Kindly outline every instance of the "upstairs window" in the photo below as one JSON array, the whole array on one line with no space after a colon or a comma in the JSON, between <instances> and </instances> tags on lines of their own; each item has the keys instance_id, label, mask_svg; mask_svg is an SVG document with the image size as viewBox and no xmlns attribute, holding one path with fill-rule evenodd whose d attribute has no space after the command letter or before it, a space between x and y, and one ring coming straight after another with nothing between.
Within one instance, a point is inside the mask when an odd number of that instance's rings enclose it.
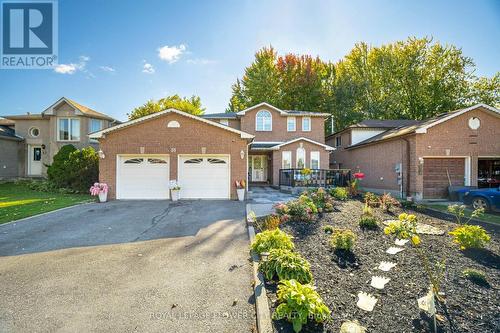
<instances>
[{"instance_id":1,"label":"upstairs window","mask_svg":"<svg viewBox=\"0 0 500 333\"><path fill-rule=\"evenodd\" d=\"M336 139L336 147L340 147L342 144L342 138L341 136L337 136Z\"/></svg>"},{"instance_id":2,"label":"upstairs window","mask_svg":"<svg viewBox=\"0 0 500 333\"><path fill-rule=\"evenodd\" d=\"M57 123L58 127L57 131L58 135L58 141L80 141L80 120L76 118L59 118Z\"/></svg>"},{"instance_id":3,"label":"upstairs window","mask_svg":"<svg viewBox=\"0 0 500 333\"><path fill-rule=\"evenodd\" d=\"M89 124L89 133L91 133L99 131L103 129L103 121L99 119L90 119Z\"/></svg>"},{"instance_id":4,"label":"upstairs window","mask_svg":"<svg viewBox=\"0 0 500 333\"><path fill-rule=\"evenodd\" d=\"M311 131L311 118L309 117L303 117L302 120L302 131Z\"/></svg>"},{"instance_id":5,"label":"upstairs window","mask_svg":"<svg viewBox=\"0 0 500 333\"><path fill-rule=\"evenodd\" d=\"M272 116L270 112L269 111L261 110L263 111L259 111L256 115L256 131L272 131Z\"/></svg>"},{"instance_id":6,"label":"upstairs window","mask_svg":"<svg viewBox=\"0 0 500 333\"><path fill-rule=\"evenodd\" d=\"M296 131L296 118L294 117L288 117L287 120L287 130L288 132L292 132Z\"/></svg>"}]
</instances>

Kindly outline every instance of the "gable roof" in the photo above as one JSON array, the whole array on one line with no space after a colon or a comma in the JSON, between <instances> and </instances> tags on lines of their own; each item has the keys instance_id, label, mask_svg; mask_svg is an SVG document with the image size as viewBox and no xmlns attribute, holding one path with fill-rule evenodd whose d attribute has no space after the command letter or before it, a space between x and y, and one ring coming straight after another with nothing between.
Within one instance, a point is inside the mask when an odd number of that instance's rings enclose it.
<instances>
[{"instance_id":1,"label":"gable roof","mask_svg":"<svg viewBox=\"0 0 500 333\"><path fill-rule=\"evenodd\" d=\"M7 126L1 125L0 126L0 138L4 138L20 141L24 139L22 137L15 134L15 130Z\"/></svg>"},{"instance_id":2,"label":"gable roof","mask_svg":"<svg viewBox=\"0 0 500 333\"><path fill-rule=\"evenodd\" d=\"M357 128L382 129L390 129L399 127L404 126L409 126L417 124L423 121L403 119L387 120L371 119L367 119L357 123L349 126L341 130L335 132L326 136L326 138L329 138L340 133L345 131L349 129Z\"/></svg>"},{"instance_id":3,"label":"gable roof","mask_svg":"<svg viewBox=\"0 0 500 333\"><path fill-rule=\"evenodd\" d=\"M11 126L15 124L15 121L13 120L1 117L0 118L0 125Z\"/></svg>"},{"instance_id":4,"label":"gable roof","mask_svg":"<svg viewBox=\"0 0 500 333\"><path fill-rule=\"evenodd\" d=\"M427 133L427 129L456 117L465 113L479 108L483 108L499 116L500 116L500 110L485 104L476 104L476 105L469 107L442 114L424 121L417 122L413 125L401 126L391 129L345 148L347 149L356 148L364 145L394 138L413 133L420 134Z\"/></svg>"},{"instance_id":5,"label":"gable roof","mask_svg":"<svg viewBox=\"0 0 500 333\"><path fill-rule=\"evenodd\" d=\"M181 111L176 109L171 108L166 110L165 110L122 123L106 129L96 132L89 134L89 138L97 139L102 138L104 134L120 129L128 127L149 120L160 117L169 113L174 113L193 119L200 121L205 123L240 135L241 138L248 139L253 139L254 136L245 132L232 128L204 118Z\"/></svg>"},{"instance_id":6,"label":"gable roof","mask_svg":"<svg viewBox=\"0 0 500 333\"><path fill-rule=\"evenodd\" d=\"M54 114L54 108L60 104L61 102L65 102L74 108L82 114L85 115L96 118L108 120L118 122L117 120L107 115L94 110L88 107L78 103L75 101L65 97L61 97L61 98L46 109L42 113L42 115L50 115Z\"/></svg>"},{"instance_id":7,"label":"gable roof","mask_svg":"<svg viewBox=\"0 0 500 333\"><path fill-rule=\"evenodd\" d=\"M237 119L237 113L233 112L226 112L224 113L219 113L205 114L201 115L202 118L209 119Z\"/></svg>"},{"instance_id":8,"label":"gable roof","mask_svg":"<svg viewBox=\"0 0 500 333\"><path fill-rule=\"evenodd\" d=\"M285 142L253 142L251 145L251 149L255 149L274 150L278 150L283 146L302 140L306 141L319 146L323 147L327 150L335 150L335 148L321 143L308 138L303 137L299 137Z\"/></svg>"},{"instance_id":9,"label":"gable roof","mask_svg":"<svg viewBox=\"0 0 500 333\"><path fill-rule=\"evenodd\" d=\"M240 111L236 113L236 115L240 116L251 110L262 107L268 108L275 111L279 112L280 114L284 116L305 115L309 116L326 117L330 116L330 114L328 113L323 113L306 111L290 110L283 110L276 107L266 102L262 102L260 103Z\"/></svg>"}]
</instances>

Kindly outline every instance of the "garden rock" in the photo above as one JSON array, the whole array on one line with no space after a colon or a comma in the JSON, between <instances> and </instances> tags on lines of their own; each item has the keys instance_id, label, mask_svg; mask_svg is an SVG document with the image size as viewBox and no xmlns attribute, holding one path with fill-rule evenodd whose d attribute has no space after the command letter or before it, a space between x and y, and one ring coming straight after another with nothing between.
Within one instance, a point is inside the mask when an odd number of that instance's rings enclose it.
<instances>
[{"instance_id":1,"label":"garden rock","mask_svg":"<svg viewBox=\"0 0 500 333\"><path fill-rule=\"evenodd\" d=\"M403 246L410 240L406 239L396 239L395 244L395 245L402 246Z\"/></svg>"},{"instance_id":2,"label":"garden rock","mask_svg":"<svg viewBox=\"0 0 500 333\"><path fill-rule=\"evenodd\" d=\"M397 265L398 264L390 262L382 261L378 267L379 270L386 271L386 272L391 270L391 269Z\"/></svg>"},{"instance_id":3,"label":"garden rock","mask_svg":"<svg viewBox=\"0 0 500 333\"><path fill-rule=\"evenodd\" d=\"M347 321L342 324L340 329L340 333L364 333L366 332L366 328L362 326L355 320L356 321Z\"/></svg>"},{"instance_id":4,"label":"garden rock","mask_svg":"<svg viewBox=\"0 0 500 333\"><path fill-rule=\"evenodd\" d=\"M416 230L417 233L420 234L438 235L442 235L446 232L445 231L441 229L427 224L421 223L417 223ZM393 222L400 222L397 220L392 219L388 219L381 222L386 226Z\"/></svg>"},{"instance_id":5,"label":"garden rock","mask_svg":"<svg viewBox=\"0 0 500 333\"><path fill-rule=\"evenodd\" d=\"M390 248L386 250L386 253L394 255L404 250L404 248L392 247L390 247Z\"/></svg>"},{"instance_id":6,"label":"garden rock","mask_svg":"<svg viewBox=\"0 0 500 333\"><path fill-rule=\"evenodd\" d=\"M373 276L370 285L375 288L380 290L384 289L385 285L390 281L390 278L387 278L379 276Z\"/></svg>"},{"instance_id":7,"label":"garden rock","mask_svg":"<svg viewBox=\"0 0 500 333\"><path fill-rule=\"evenodd\" d=\"M358 295L358 301L356 305L361 309L367 311L371 312L377 302L377 298L371 295L364 292L359 292Z\"/></svg>"}]
</instances>

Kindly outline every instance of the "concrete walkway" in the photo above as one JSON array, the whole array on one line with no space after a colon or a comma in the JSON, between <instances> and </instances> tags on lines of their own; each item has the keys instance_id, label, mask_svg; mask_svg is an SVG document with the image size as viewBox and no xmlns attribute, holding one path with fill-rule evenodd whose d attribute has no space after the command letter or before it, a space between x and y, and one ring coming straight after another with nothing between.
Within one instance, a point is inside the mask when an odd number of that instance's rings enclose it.
<instances>
[{"instance_id":1,"label":"concrete walkway","mask_svg":"<svg viewBox=\"0 0 500 333\"><path fill-rule=\"evenodd\" d=\"M245 204L234 201L182 201L175 204L165 201L115 201L110 203L81 206L16 223L0 226L0 332L229 332L252 332L255 326L255 311L251 286L252 270L249 260L248 237L244 221Z\"/></svg>"},{"instance_id":2,"label":"concrete walkway","mask_svg":"<svg viewBox=\"0 0 500 333\"><path fill-rule=\"evenodd\" d=\"M258 186L260 187L253 187L249 190L251 191L250 195L251 199L249 203L248 209L254 212L257 217L264 216L268 215L274 212L273 207L274 204L285 202L292 200L296 198L296 196L290 194L284 193L270 187Z\"/></svg>"}]
</instances>

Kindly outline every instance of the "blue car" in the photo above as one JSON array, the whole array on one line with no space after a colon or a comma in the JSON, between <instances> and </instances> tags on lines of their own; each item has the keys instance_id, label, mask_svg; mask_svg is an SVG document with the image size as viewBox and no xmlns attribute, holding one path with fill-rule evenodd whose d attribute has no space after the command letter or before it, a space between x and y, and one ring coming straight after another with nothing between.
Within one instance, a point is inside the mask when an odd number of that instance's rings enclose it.
<instances>
[{"instance_id":1,"label":"blue car","mask_svg":"<svg viewBox=\"0 0 500 333\"><path fill-rule=\"evenodd\" d=\"M464 204L471 205L475 209L479 208L483 208L487 211L495 211L500 212L500 186L499 188L495 188L473 189L468 190L464 193L463 200Z\"/></svg>"}]
</instances>

